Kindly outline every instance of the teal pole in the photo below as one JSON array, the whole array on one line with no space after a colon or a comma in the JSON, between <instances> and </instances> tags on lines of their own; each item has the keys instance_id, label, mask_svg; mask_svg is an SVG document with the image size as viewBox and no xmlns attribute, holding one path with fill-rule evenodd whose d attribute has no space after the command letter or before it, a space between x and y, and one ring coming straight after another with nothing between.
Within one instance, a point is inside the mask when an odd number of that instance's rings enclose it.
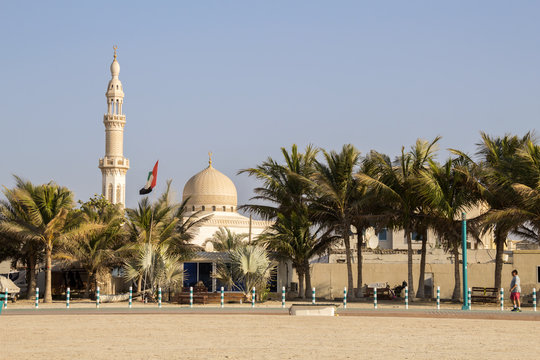
<instances>
[{"instance_id":1,"label":"teal pole","mask_svg":"<svg viewBox=\"0 0 540 360\"><path fill-rule=\"evenodd\" d=\"M39 305L39 289L37 286L35 289L35 309L38 309Z\"/></svg>"},{"instance_id":2,"label":"teal pole","mask_svg":"<svg viewBox=\"0 0 540 360\"><path fill-rule=\"evenodd\" d=\"M129 308L132 308L132 288L130 285L129 290Z\"/></svg>"},{"instance_id":3,"label":"teal pole","mask_svg":"<svg viewBox=\"0 0 540 360\"><path fill-rule=\"evenodd\" d=\"M466 215L464 211L462 214L462 262L463 284L463 303L462 310L469 310L470 306L468 296L468 290L469 292L468 283L468 275L467 270L468 272L467 259L467 226Z\"/></svg>"},{"instance_id":4,"label":"teal pole","mask_svg":"<svg viewBox=\"0 0 540 360\"><path fill-rule=\"evenodd\" d=\"M161 287L159 287L158 292L158 307L161 308L162 304L162 291Z\"/></svg>"},{"instance_id":5,"label":"teal pole","mask_svg":"<svg viewBox=\"0 0 540 360\"><path fill-rule=\"evenodd\" d=\"M221 289L220 305L222 309L224 306L224 287L221 287L220 291Z\"/></svg>"},{"instance_id":6,"label":"teal pole","mask_svg":"<svg viewBox=\"0 0 540 360\"><path fill-rule=\"evenodd\" d=\"M286 289L284 285L282 288L282 308L285 308L286 296Z\"/></svg>"},{"instance_id":7,"label":"teal pole","mask_svg":"<svg viewBox=\"0 0 540 360\"><path fill-rule=\"evenodd\" d=\"M69 309L70 307L70 289L68 286L66 293L66 308Z\"/></svg>"}]
</instances>

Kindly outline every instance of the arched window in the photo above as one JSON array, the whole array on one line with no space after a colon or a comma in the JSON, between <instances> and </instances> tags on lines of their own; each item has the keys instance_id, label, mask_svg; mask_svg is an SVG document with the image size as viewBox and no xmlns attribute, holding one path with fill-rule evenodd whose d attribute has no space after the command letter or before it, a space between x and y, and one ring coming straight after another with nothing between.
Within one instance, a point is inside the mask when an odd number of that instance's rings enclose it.
<instances>
[{"instance_id":1,"label":"arched window","mask_svg":"<svg viewBox=\"0 0 540 360\"><path fill-rule=\"evenodd\" d=\"M234 209L231 205L231 212L234 212Z\"/></svg>"},{"instance_id":2,"label":"arched window","mask_svg":"<svg viewBox=\"0 0 540 360\"><path fill-rule=\"evenodd\" d=\"M226 206L223 206L222 211L226 212Z\"/></svg>"},{"instance_id":3,"label":"arched window","mask_svg":"<svg viewBox=\"0 0 540 360\"><path fill-rule=\"evenodd\" d=\"M114 185L110 184L108 186L107 195L106 193L108 201L111 203L113 202L113 186Z\"/></svg>"},{"instance_id":4,"label":"arched window","mask_svg":"<svg viewBox=\"0 0 540 360\"><path fill-rule=\"evenodd\" d=\"M192 206L192 211L195 211L195 206Z\"/></svg>"},{"instance_id":5,"label":"arched window","mask_svg":"<svg viewBox=\"0 0 540 360\"><path fill-rule=\"evenodd\" d=\"M202 206L201 210L204 211L205 211L205 206Z\"/></svg>"},{"instance_id":6,"label":"arched window","mask_svg":"<svg viewBox=\"0 0 540 360\"><path fill-rule=\"evenodd\" d=\"M117 90L119 88L117 84L116 87Z\"/></svg>"},{"instance_id":7,"label":"arched window","mask_svg":"<svg viewBox=\"0 0 540 360\"><path fill-rule=\"evenodd\" d=\"M212 211L216 211L216 206L212 206Z\"/></svg>"},{"instance_id":8,"label":"arched window","mask_svg":"<svg viewBox=\"0 0 540 360\"><path fill-rule=\"evenodd\" d=\"M121 186L119 183L116 188L116 203L122 203L122 195Z\"/></svg>"}]
</instances>

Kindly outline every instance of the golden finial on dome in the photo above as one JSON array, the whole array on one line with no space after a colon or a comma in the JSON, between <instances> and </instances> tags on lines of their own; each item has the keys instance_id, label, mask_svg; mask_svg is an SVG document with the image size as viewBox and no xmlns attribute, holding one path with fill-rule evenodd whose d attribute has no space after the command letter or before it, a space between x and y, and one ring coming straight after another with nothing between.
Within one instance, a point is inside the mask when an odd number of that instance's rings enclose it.
<instances>
[{"instance_id":1,"label":"golden finial on dome","mask_svg":"<svg viewBox=\"0 0 540 360\"><path fill-rule=\"evenodd\" d=\"M211 152L208 153L209 157L209 165L211 168L212 164L212 157L213 153Z\"/></svg>"},{"instance_id":2,"label":"golden finial on dome","mask_svg":"<svg viewBox=\"0 0 540 360\"><path fill-rule=\"evenodd\" d=\"M117 45L115 45L113 46L114 52L114 60L116 60L117 56Z\"/></svg>"}]
</instances>

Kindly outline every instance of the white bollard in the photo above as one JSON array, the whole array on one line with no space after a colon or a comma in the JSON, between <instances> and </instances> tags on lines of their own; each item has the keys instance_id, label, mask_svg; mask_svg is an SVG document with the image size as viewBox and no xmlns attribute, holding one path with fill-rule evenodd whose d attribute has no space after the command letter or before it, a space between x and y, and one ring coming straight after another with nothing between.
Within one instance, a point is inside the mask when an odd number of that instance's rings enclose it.
<instances>
[{"instance_id":1,"label":"white bollard","mask_svg":"<svg viewBox=\"0 0 540 360\"><path fill-rule=\"evenodd\" d=\"M533 311L537 312L537 305L536 292L536 288L533 288Z\"/></svg>"},{"instance_id":2,"label":"white bollard","mask_svg":"<svg viewBox=\"0 0 540 360\"><path fill-rule=\"evenodd\" d=\"M472 295L472 291L470 287L468 290L468 304L469 310L472 310L472 301L471 299Z\"/></svg>"},{"instance_id":3,"label":"white bollard","mask_svg":"<svg viewBox=\"0 0 540 360\"><path fill-rule=\"evenodd\" d=\"M190 308L194 307L193 306L193 287L190 287Z\"/></svg>"},{"instance_id":4,"label":"white bollard","mask_svg":"<svg viewBox=\"0 0 540 360\"><path fill-rule=\"evenodd\" d=\"M344 290L343 294L344 292L343 301L343 306L346 310L347 304L347 287L344 287Z\"/></svg>"},{"instance_id":5,"label":"white bollard","mask_svg":"<svg viewBox=\"0 0 540 360\"><path fill-rule=\"evenodd\" d=\"M312 289L312 304L315 304L316 302L316 290L314 286Z\"/></svg>"},{"instance_id":6,"label":"white bollard","mask_svg":"<svg viewBox=\"0 0 540 360\"><path fill-rule=\"evenodd\" d=\"M66 308L69 309L70 307L70 288L68 287L66 291Z\"/></svg>"},{"instance_id":7,"label":"white bollard","mask_svg":"<svg viewBox=\"0 0 540 360\"><path fill-rule=\"evenodd\" d=\"M96 289L96 308L99 308L100 306L100 289L98 286Z\"/></svg>"},{"instance_id":8,"label":"white bollard","mask_svg":"<svg viewBox=\"0 0 540 360\"><path fill-rule=\"evenodd\" d=\"M504 311L504 288L500 288L500 310L503 311Z\"/></svg>"},{"instance_id":9,"label":"white bollard","mask_svg":"<svg viewBox=\"0 0 540 360\"><path fill-rule=\"evenodd\" d=\"M221 287L221 294L220 303L222 309L224 306L224 287Z\"/></svg>"},{"instance_id":10,"label":"white bollard","mask_svg":"<svg viewBox=\"0 0 540 360\"><path fill-rule=\"evenodd\" d=\"M162 306L162 290L160 286L158 289L158 307L161 308Z\"/></svg>"},{"instance_id":11,"label":"white bollard","mask_svg":"<svg viewBox=\"0 0 540 360\"><path fill-rule=\"evenodd\" d=\"M132 288L130 285L129 290L129 305L128 303L129 308L132 308Z\"/></svg>"},{"instance_id":12,"label":"white bollard","mask_svg":"<svg viewBox=\"0 0 540 360\"><path fill-rule=\"evenodd\" d=\"M286 296L286 289L283 285L282 290L282 308L285 308Z\"/></svg>"},{"instance_id":13,"label":"white bollard","mask_svg":"<svg viewBox=\"0 0 540 360\"><path fill-rule=\"evenodd\" d=\"M252 289L252 308L256 307L255 306L256 290L254 286Z\"/></svg>"},{"instance_id":14,"label":"white bollard","mask_svg":"<svg viewBox=\"0 0 540 360\"><path fill-rule=\"evenodd\" d=\"M374 309L377 309L377 289L376 287L374 288L373 297L374 305Z\"/></svg>"},{"instance_id":15,"label":"white bollard","mask_svg":"<svg viewBox=\"0 0 540 360\"><path fill-rule=\"evenodd\" d=\"M440 288L438 285L437 290L437 310L440 310Z\"/></svg>"},{"instance_id":16,"label":"white bollard","mask_svg":"<svg viewBox=\"0 0 540 360\"><path fill-rule=\"evenodd\" d=\"M35 309L38 309L39 305L39 289L37 286L35 289Z\"/></svg>"},{"instance_id":17,"label":"white bollard","mask_svg":"<svg viewBox=\"0 0 540 360\"><path fill-rule=\"evenodd\" d=\"M406 286L405 289L405 309L408 309L409 302L408 291L408 286Z\"/></svg>"}]
</instances>

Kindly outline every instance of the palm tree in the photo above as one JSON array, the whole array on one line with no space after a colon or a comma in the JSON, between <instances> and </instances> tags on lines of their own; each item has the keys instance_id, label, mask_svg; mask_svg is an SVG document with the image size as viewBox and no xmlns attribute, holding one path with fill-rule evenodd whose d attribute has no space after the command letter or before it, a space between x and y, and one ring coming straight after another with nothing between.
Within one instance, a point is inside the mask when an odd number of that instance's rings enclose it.
<instances>
[{"instance_id":1,"label":"palm tree","mask_svg":"<svg viewBox=\"0 0 540 360\"><path fill-rule=\"evenodd\" d=\"M250 199L261 203L244 205L239 207L269 220L276 220L280 217L290 219L295 215L295 219L305 221L302 225L295 223L296 229L304 229L310 226L312 214L309 207L314 188L311 179L314 173L314 164L318 149L308 145L303 153L298 152L297 146L293 145L290 152L286 148L281 148L284 162L280 163L270 158L256 167L242 170L238 173L246 173L261 181L263 185L254 189L256 196ZM304 267L297 267L299 281L303 278L310 279L309 275L305 277ZM290 232L295 230L283 228L279 230L284 232L282 239L288 238L292 241L293 237L289 237ZM300 291L299 296L306 297L310 287L306 287L304 292ZM278 226L287 227L282 221ZM281 251L281 247L276 249L268 248L272 250ZM300 288L303 289L303 281L300 281ZM290 244L293 248L298 245Z\"/></svg>"},{"instance_id":2,"label":"palm tree","mask_svg":"<svg viewBox=\"0 0 540 360\"><path fill-rule=\"evenodd\" d=\"M419 139L408 153L403 146L401 154L393 163L388 156L372 151L371 156L376 169L373 176L361 173L357 175L361 183L371 188L377 195L380 201L385 204L387 208L393 212L393 216L389 218L388 228L403 228L407 242L408 262L408 284L410 293L414 293L413 276L413 267L412 232L423 233L425 225L422 221L422 203L415 189L415 183L419 172L424 171L430 159L434 157L440 137L436 137L433 141L429 142ZM418 297L424 297L424 280L426 245L426 235L422 241L422 257L420 267L420 273Z\"/></svg>"},{"instance_id":3,"label":"palm tree","mask_svg":"<svg viewBox=\"0 0 540 360\"><path fill-rule=\"evenodd\" d=\"M233 249L241 245L248 235L243 233L241 234L234 233L228 228L220 227L219 230L214 233L211 238L205 241L203 245L204 246L209 243L212 244L214 251L223 252Z\"/></svg>"},{"instance_id":4,"label":"palm tree","mask_svg":"<svg viewBox=\"0 0 540 360\"><path fill-rule=\"evenodd\" d=\"M252 288L256 288L257 294L267 289L266 288L272 272L276 265L271 261L268 253L264 247L255 245L245 245L229 251L228 253L233 275L235 280L234 283L239 284L239 288L249 299Z\"/></svg>"},{"instance_id":5,"label":"palm tree","mask_svg":"<svg viewBox=\"0 0 540 360\"><path fill-rule=\"evenodd\" d=\"M109 271L115 266L120 266L122 262L116 254L123 244L124 232L122 227L124 220L121 208L117 205L110 204L103 196L95 196L87 202L81 204L80 212L84 215L85 219L99 226L98 228L93 231L74 237L71 241L61 244L59 252L54 257L70 262L78 262L80 266L86 270L88 275L88 280L85 290L84 297L89 297L91 286L97 287L98 276Z\"/></svg>"},{"instance_id":6,"label":"palm tree","mask_svg":"<svg viewBox=\"0 0 540 360\"><path fill-rule=\"evenodd\" d=\"M34 188L33 184L20 178L15 175L16 185L14 189L10 189L4 188L3 192L6 200L0 200L0 246L2 249L2 258L6 259L10 259L14 262L22 261L26 268L27 298L32 300L36 284L36 271L37 265L42 259L42 247L40 242L33 237L26 236L24 232L15 231L14 227L18 224L31 222L25 210L17 200L14 195L16 189L26 190L31 192Z\"/></svg>"},{"instance_id":7,"label":"palm tree","mask_svg":"<svg viewBox=\"0 0 540 360\"><path fill-rule=\"evenodd\" d=\"M313 208L317 219L322 223L334 228L341 236L344 242L346 251L347 275L348 289L354 289L353 279L351 245L350 244L350 236L357 190L359 183L354 175L360 159L360 154L352 145L348 144L343 146L342 151L338 153L334 151L329 152L323 151L325 162L315 161L315 167L316 171L313 177L316 187L316 194L313 200Z\"/></svg>"},{"instance_id":8,"label":"palm tree","mask_svg":"<svg viewBox=\"0 0 540 360\"><path fill-rule=\"evenodd\" d=\"M50 182L44 185L24 188L15 188L12 195L14 199L26 214L25 218L3 223L4 232L12 234L17 237L31 239L41 244L45 248L46 271L46 278L44 298L44 302L52 302L51 274L53 248L60 242L67 242L75 236L90 231L96 227L92 224L86 223L71 211L73 207L73 196L70 190Z\"/></svg>"},{"instance_id":9,"label":"palm tree","mask_svg":"<svg viewBox=\"0 0 540 360\"><path fill-rule=\"evenodd\" d=\"M420 172L418 177L417 190L420 197L424 202L427 209L426 214L429 226L441 241L445 250L450 252L454 258L454 267L455 283L452 300L460 300L460 286L459 251L461 244L461 213L480 204L481 199L477 181L470 181L471 177L467 175L470 171L470 163L467 158L460 157L448 160L441 166L430 159L429 163L429 170ZM478 234L475 230L475 221L469 221L469 231L478 238Z\"/></svg>"},{"instance_id":10,"label":"palm tree","mask_svg":"<svg viewBox=\"0 0 540 360\"><path fill-rule=\"evenodd\" d=\"M337 237L333 235L331 230L325 229L321 226L314 225L308 218L308 213L299 214L294 211L287 216L279 212L276 222L263 234L258 239L256 243L261 244L270 249L283 259L290 260L298 275L299 283L299 294L301 298L306 298L307 294L311 290L310 259L324 252L331 244L337 240Z\"/></svg>"},{"instance_id":11,"label":"palm tree","mask_svg":"<svg viewBox=\"0 0 540 360\"><path fill-rule=\"evenodd\" d=\"M504 248L509 232L519 227L522 223L520 219L516 219L513 215L504 213L507 209L518 205L519 196L512 185L520 177L517 157L519 152L532 138L530 132L521 137L513 135L506 135L502 137L494 138L481 132L482 141L478 145L478 153L481 163L477 164L475 173L477 180L482 186L482 196L491 208L484 218L484 232L493 231L496 248L496 260L494 286L500 289L502 272Z\"/></svg>"},{"instance_id":12,"label":"palm tree","mask_svg":"<svg viewBox=\"0 0 540 360\"><path fill-rule=\"evenodd\" d=\"M363 297L363 262L362 245L365 239L366 232L371 228L375 228L377 230L381 230L387 227L393 214L386 208L385 204L381 203L377 197L377 193L361 182L359 180L357 190L354 195L355 197L351 225L352 223L357 235L357 286L356 297L359 298ZM358 173L367 176L374 176L376 173L376 163L369 153L361 162L359 172L354 176L358 177Z\"/></svg>"}]
</instances>

